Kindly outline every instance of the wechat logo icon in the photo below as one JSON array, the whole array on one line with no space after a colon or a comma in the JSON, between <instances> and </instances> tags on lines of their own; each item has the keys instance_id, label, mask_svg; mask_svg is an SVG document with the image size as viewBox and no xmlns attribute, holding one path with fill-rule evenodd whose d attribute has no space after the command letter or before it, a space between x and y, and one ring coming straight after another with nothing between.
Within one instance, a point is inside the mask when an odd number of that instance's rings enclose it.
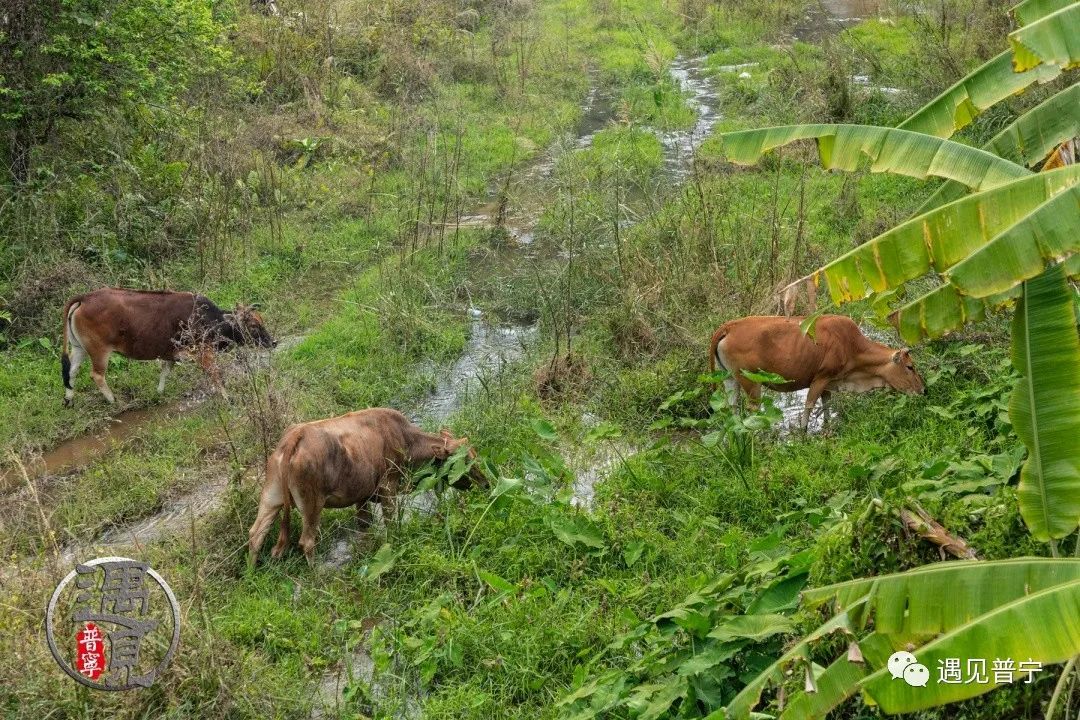
<instances>
[{"instance_id":1,"label":"wechat logo icon","mask_svg":"<svg viewBox=\"0 0 1080 720\"><path fill-rule=\"evenodd\" d=\"M893 679L902 679L909 685L915 687L925 687L929 681L930 671L925 665L920 664L912 653L904 651L897 651L890 656L887 662L887 666Z\"/></svg>"}]
</instances>

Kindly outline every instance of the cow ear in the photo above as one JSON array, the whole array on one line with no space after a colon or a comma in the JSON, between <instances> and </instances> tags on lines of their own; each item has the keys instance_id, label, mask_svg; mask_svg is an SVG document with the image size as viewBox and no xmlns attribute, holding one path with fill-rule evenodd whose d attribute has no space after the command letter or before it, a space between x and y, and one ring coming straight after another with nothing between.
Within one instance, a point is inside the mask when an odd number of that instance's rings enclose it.
<instances>
[{"instance_id":1,"label":"cow ear","mask_svg":"<svg viewBox=\"0 0 1080 720\"><path fill-rule=\"evenodd\" d=\"M902 360L902 356L905 350L898 350L893 353L892 359L892 363L900 364Z\"/></svg>"}]
</instances>

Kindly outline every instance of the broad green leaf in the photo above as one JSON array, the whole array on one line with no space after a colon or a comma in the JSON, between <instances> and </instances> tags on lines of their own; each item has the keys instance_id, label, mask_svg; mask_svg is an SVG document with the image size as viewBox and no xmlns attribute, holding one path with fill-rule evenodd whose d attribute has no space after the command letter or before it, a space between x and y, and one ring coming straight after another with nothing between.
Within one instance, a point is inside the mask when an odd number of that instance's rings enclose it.
<instances>
[{"instance_id":1,"label":"broad green leaf","mask_svg":"<svg viewBox=\"0 0 1080 720\"><path fill-rule=\"evenodd\" d=\"M549 441L553 441L558 440L558 435L553 425L545 419L541 418L536 418L531 421L531 426L536 434L543 439Z\"/></svg>"},{"instance_id":2,"label":"broad green leaf","mask_svg":"<svg viewBox=\"0 0 1080 720\"><path fill-rule=\"evenodd\" d=\"M1048 264L1066 259L1080 250L1080 186L1074 186L1056 195L944 273L945 279L962 294L977 297L985 297L1005 292L1020 282L1041 274Z\"/></svg>"},{"instance_id":3,"label":"broad green leaf","mask_svg":"<svg viewBox=\"0 0 1080 720\"><path fill-rule=\"evenodd\" d=\"M497 592L502 593L515 594L517 589L515 585L493 573L478 570L477 574L479 578Z\"/></svg>"},{"instance_id":4,"label":"broad green leaf","mask_svg":"<svg viewBox=\"0 0 1080 720\"><path fill-rule=\"evenodd\" d=\"M755 164L768 151L798 140L816 138L821 162L824 168L852 171L859 168L865 155L869 159L871 172L892 172L918 178L939 177L958 181L975 190L988 189L1029 174L1025 168L983 150L917 132L899 129L860 125L827 125L821 124L774 127L723 134L724 152L730 161L740 164Z\"/></svg>"},{"instance_id":5,"label":"broad green leaf","mask_svg":"<svg viewBox=\"0 0 1080 720\"><path fill-rule=\"evenodd\" d=\"M1061 212L1061 207L1051 207L1047 201L1071 189L1080 192L1080 167L1076 165L1045 173L1031 174L998 187L968 196L906 222L850 251L827 265L814 276L824 274L833 300L838 303L861 299L874 292L886 291L933 270L945 272L1000 237L1004 231L1015 230L1017 237L1032 231L1035 215L1041 208L1049 208L1046 212ZM1068 218L1063 218L1062 227L1069 227ZM1012 284L1025 279L1019 275ZM992 277L1001 273L993 270Z\"/></svg>"},{"instance_id":6,"label":"broad green leaf","mask_svg":"<svg viewBox=\"0 0 1080 720\"><path fill-rule=\"evenodd\" d=\"M815 339L816 329L816 323L825 312L824 310L820 310L804 318L800 323L800 332L811 339Z\"/></svg>"},{"instance_id":7,"label":"broad green leaf","mask_svg":"<svg viewBox=\"0 0 1080 720\"><path fill-rule=\"evenodd\" d=\"M1025 166L1030 167L1042 161L1061 143L1080 134L1080 84L1075 84L1061 91L1025 113L983 145L982 149ZM948 180L925 202L914 215L921 215L967 194L967 189L963 184Z\"/></svg>"},{"instance_id":8,"label":"broad green leaf","mask_svg":"<svg viewBox=\"0 0 1080 720\"><path fill-rule=\"evenodd\" d=\"M654 720L667 712L672 703L686 695L687 689L687 683L685 678L678 676L674 676L665 683L640 686L632 693L627 703L628 708L635 713L635 717L639 720Z\"/></svg>"},{"instance_id":9,"label":"broad green leaf","mask_svg":"<svg viewBox=\"0 0 1080 720\"><path fill-rule=\"evenodd\" d=\"M594 548L601 548L605 547L603 535L597 526L591 521L583 516L575 516L557 515L550 518L548 524L552 531L559 540L571 546L579 544Z\"/></svg>"},{"instance_id":10,"label":"broad green leaf","mask_svg":"<svg viewBox=\"0 0 1080 720\"><path fill-rule=\"evenodd\" d=\"M363 574L365 580L374 580L391 569L394 565L401 552L394 552L389 543L382 545L372 558L371 562L367 565Z\"/></svg>"},{"instance_id":11,"label":"broad green leaf","mask_svg":"<svg viewBox=\"0 0 1080 720\"><path fill-rule=\"evenodd\" d=\"M747 608L747 613L756 614L770 613L791 608L797 605L800 591L804 588L808 580L808 572L795 572L774 582L767 588L761 592Z\"/></svg>"},{"instance_id":12,"label":"broad green leaf","mask_svg":"<svg viewBox=\"0 0 1080 720\"><path fill-rule=\"evenodd\" d=\"M1027 25L1043 17L1074 3L1077 0L1026 0L1012 8L1010 12L1021 26Z\"/></svg>"},{"instance_id":13,"label":"broad green leaf","mask_svg":"<svg viewBox=\"0 0 1080 720\"><path fill-rule=\"evenodd\" d=\"M1064 268L1058 265L1025 284L1022 298L1014 314L1012 362L1020 376L1010 402L1009 413L1014 429L1028 448L1028 458L1022 469L1017 492L1021 514L1033 536L1044 541L1073 533L1080 521L1080 454L1076 451L1080 428L1080 342L1077 335L1077 318Z\"/></svg>"},{"instance_id":14,"label":"broad green leaf","mask_svg":"<svg viewBox=\"0 0 1080 720\"><path fill-rule=\"evenodd\" d=\"M876 634L890 637L901 643L950 631L995 608L1034 592L1080 579L1080 559L1018 558L998 561L961 561L935 564L900 573L855 580L805 591L803 595L804 606L813 607L835 599L836 609L846 611L858 606L873 614Z\"/></svg>"},{"instance_id":15,"label":"broad green leaf","mask_svg":"<svg viewBox=\"0 0 1080 720\"><path fill-rule=\"evenodd\" d=\"M791 632L794 624L790 618L775 614L767 615L742 615L723 620L707 636L720 642L724 642L737 639L747 639L759 641L777 634Z\"/></svg>"},{"instance_id":16,"label":"broad green leaf","mask_svg":"<svg viewBox=\"0 0 1080 720\"><path fill-rule=\"evenodd\" d=\"M861 617L862 606L856 602L849 605L848 610L837 615L819 627L791 648L780 658L751 681L728 703L722 716L727 720L744 720L750 717L752 709L760 702L761 694L770 683L776 684L783 680L784 669L795 660L808 657L811 644L826 636L836 632L851 634L861 624L855 617Z\"/></svg>"},{"instance_id":17,"label":"broad green leaf","mask_svg":"<svg viewBox=\"0 0 1080 720\"><path fill-rule=\"evenodd\" d=\"M1019 283L1005 292L982 298L974 298L960 295L954 286L946 283L923 295L892 313L890 319L905 342L915 344L930 338L936 338L967 323L981 320L989 310L1000 306L1020 296L1021 287ZM1071 278L1080 276L1080 252L1069 257L1063 264L1067 276Z\"/></svg>"},{"instance_id":18,"label":"broad green leaf","mask_svg":"<svg viewBox=\"0 0 1080 720\"><path fill-rule=\"evenodd\" d=\"M623 557L627 567L629 568L634 566L640 558L645 548L645 542L638 540L636 541L630 541L625 547L623 551Z\"/></svg>"},{"instance_id":19,"label":"broad green leaf","mask_svg":"<svg viewBox=\"0 0 1080 720\"><path fill-rule=\"evenodd\" d=\"M1080 2L1075 2L1009 34L1009 41L1013 51L1013 69L1019 74L1043 64L1068 69L1080 65Z\"/></svg>"},{"instance_id":20,"label":"broad green leaf","mask_svg":"<svg viewBox=\"0 0 1080 720\"><path fill-rule=\"evenodd\" d=\"M914 651L918 661L933 671L947 658L986 658L988 666L994 658L1013 658L1017 663L1030 660L1045 664L1060 663L1080 652L1080 578L1025 595L972 618L945 635ZM978 696L998 686L993 672L987 672L988 683L972 682L953 684L931 682L924 687L913 687L892 677L887 667L883 667L862 681L861 688L888 714L910 712ZM943 578L943 590L954 589L953 584ZM970 563L947 563L954 566Z\"/></svg>"},{"instance_id":21,"label":"broad green leaf","mask_svg":"<svg viewBox=\"0 0 1080 720\"><path fill-rule=\"evenodd\" d=\"M1034 82L1045 83L1055 78L1062 70L1057 65L1045 64L1024 72L1013 72L1013 51L1007 50L996 56L953 85L898 126L903 129L927 134L942 138L948 138L967 125L982 112L1003 100L1022 91Z\"/></svg>"}]
</instances>

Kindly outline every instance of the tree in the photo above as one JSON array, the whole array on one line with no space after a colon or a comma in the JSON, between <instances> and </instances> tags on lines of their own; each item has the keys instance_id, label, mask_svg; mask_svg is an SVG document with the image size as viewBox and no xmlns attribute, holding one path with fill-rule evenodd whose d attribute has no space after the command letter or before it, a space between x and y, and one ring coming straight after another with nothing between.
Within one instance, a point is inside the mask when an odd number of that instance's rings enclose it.
<instances>
[{"instance_id":1,"label":"tree","mask_svg":"<svg viewBox=\"0 0 1080 720\"><path fill-rule=\"evenodd\" d=\"M222 30L212 14L212 0L14 0L0 15L0 132L4 135L3 164L9 178L20 184L30 175L32 149L51 140L59 122L66 119L85 120L113 112L147 111L152 113L168 108L200 74L210 72L228 59L227 50L218 42Z\"/></svg>"}]
</instances>

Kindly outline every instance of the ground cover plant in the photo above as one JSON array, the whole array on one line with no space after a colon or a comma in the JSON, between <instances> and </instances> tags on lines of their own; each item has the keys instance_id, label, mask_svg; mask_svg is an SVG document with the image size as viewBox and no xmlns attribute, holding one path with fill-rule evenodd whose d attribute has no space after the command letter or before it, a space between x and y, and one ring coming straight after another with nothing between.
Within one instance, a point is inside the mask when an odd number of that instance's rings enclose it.
<instances>
[{"instance_id":1,"label":"ground cover plant","mask_svg":"<svg viewBox=\"0 0 1080 720\"><path fill-rule=\"evenodd\" d=\"M90 3L76 0L6 15L0 28L0 99L6 175L0 185L0 492L0 712L5 717L424 717L441 718L877 717L900 710L921 718L1068 717L1077 710L1076 550L1076 394L1075 179L1068 143L1077 133L1073 3L880 3L851 19L813 3L622 0L445 3L291 2ZM429 427L468 436L493 480L489 489L451 490L465 461L419 470L397 515L360 530L351 511L325 511L313 567L296 548L250 567L245 556L265 458L288 424L374 405L394 405ZM256 301L280 345L272 354L242 351L223 359L228 399L214 395L195 367L180 366L159 398L154 364L114 359L109 376L121 406L108 407L83 374L74 411L62 411L58 376L59 308L68 295L105 283L199 289L224 306ZM759 411L732 412L706 362L709 332L733 316L779 312L786 300L810 316L828 305L892 347L909 342L927 394L836 395L829 429L794 432L787 397L768 395ZM46 649L42 613L51 591L76 560L115 553L145 560L168 579L181 602L181 648L162 679L140 692L98 694L65 679ZM910 647L936 676L938 657L999 656L1044 663L1029 682L907 686L883 669L892 650ZM123 410L148 411L71 464L40 470L51 449L103 433ZM168 18L174 34L152 34Z\"/></svg>"}]
</instances>

